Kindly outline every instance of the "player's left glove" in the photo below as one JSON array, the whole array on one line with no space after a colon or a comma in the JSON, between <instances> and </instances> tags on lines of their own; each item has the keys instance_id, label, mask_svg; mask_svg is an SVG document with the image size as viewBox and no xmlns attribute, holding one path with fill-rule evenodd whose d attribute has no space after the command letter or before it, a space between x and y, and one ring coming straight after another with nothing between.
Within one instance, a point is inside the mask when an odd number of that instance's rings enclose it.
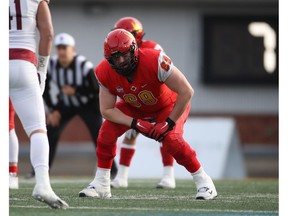
<instances>
[{"instance_id":1,"label":"player's left glove","mask_svg":"<svg viewBox=\"0 0 288 216\"><path fill-rule=\"evenodd\" d=\"M153 128L149 134L149 137L156 140L157 141L161 142L170 131L173 130L174 126L175 126L175 122L171 119L168 117L165 122L156 123Z\"/></svg>"},{"instance_id":2,"label":"player's left glove","mask_svg":"<svg viewBox=\"0 0 288 216\"><path fill-rule=\"evenodd\" d=\"M148 137L149 137L149 135L151 131L152 130L154 125L151 123L147 121L139 119L133 119L131 124L131 128L144 135Z\"/></svg>"}]
</instances>

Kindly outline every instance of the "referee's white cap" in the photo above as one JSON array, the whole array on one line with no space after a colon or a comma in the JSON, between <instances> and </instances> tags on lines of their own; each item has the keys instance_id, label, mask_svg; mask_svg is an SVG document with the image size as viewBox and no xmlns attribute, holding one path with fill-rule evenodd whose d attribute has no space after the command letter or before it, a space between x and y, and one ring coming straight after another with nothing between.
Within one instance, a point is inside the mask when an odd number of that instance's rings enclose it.
<instances>
[{"instance_id":1,"label":"referee's white cap","mask_svg":"<svg viewBox=\"0 0 288 216\"><path fill-rule=\"evenodd\" d=\"M57 35L56 35L54 43L55 43L55 46L63 45L66 46L75 46L75 41L74 39L70 34L66 33L61 33Z\"/></svg>"}]
</instances>

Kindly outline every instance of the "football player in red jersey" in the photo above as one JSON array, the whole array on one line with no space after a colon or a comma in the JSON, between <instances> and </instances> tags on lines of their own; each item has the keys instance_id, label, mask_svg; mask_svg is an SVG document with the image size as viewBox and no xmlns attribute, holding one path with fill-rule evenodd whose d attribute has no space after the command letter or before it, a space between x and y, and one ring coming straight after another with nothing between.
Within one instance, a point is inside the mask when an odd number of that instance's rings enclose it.
<instances>
[{"instance_id":1,"label":"football player in red jersey","mask_svg":"<svg viewBox=\"0 0 288 216\"><path fill-rule=\"evenodd\" d=\"M163 48L157 43L151 40L143 40L144 35L145 35L143 26L141 22L137 19L133 17L123 17L116 22L113 29L111 30L118 29L124 29L130 32L135 38L137 44L139 48L143 49L144 48L150 48L158 50L163 50Z\"/></svg>"},{"instance_id":2,"label":"football player in red jersey","mask_svg":"<svg viewBox=\"0 0 288 216\"><path fill-rule=\"evenodd\" d=\"M130 164L134 154L135 155L136 139L139 133L135 129L131 129L126 132L123 140L121 146L120 154L119 169L116 178L111 182L111 186L115 188L124 188L128 187L128 176ZM135 38L138 47L142 49L146 48L160 50L164 51L161 46L155 42L151 40L143 40L144 35L145 35L142 23L137 19L133 17L123 17L116 22L113 29L124 29L132 33ZM162 146L160 146L160 152L162 157L163 169L163 176L159 183L157 184L156 188L175 188L175 181L173 164L175 159L168 153L164 150Z\"/></svg>"},{"instance_id":3,"label":"football player in red jersey","mask_svg":"<svg viewBox=\"0 0 288 216\"><path fill-rule=\"evenodd\" d=\"M94 180L85 188L79 192L79 197L88 197L107 198L111 197L110 178L110 171L116 152L116 141L121 135L131 128L141 133L146 136L162 143L164 150L171 154L178 163L186 168L191 174L196 185L197 190L196 199L202 199L206 200L213 199L217 196L217 192L211 177L205 172L197 158L196 153L183 138L183 127L190 110L190 100L194 93L193 89L185 77L178 68L174 66L170 58L162 51L150 49L138 49L135 39L131 33L123 29L117 29L110 32L107 36L104 43L104 53L105 59L95 68L95 73L100 85L100 110L105 120L101 127L97 141L97 157L98 159L97 168ZM117 103L117 96L122 99Z\"/></svg>"}]
</instances>

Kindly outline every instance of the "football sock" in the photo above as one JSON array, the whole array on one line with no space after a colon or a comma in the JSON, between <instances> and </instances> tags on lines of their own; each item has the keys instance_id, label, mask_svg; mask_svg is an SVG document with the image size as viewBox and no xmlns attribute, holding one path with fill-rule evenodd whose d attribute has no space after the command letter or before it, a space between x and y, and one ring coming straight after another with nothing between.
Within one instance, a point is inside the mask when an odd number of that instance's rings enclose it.
<instances>
[{"instance_id":1,"label":"football sock","mask_svg":"<svg viewBox=\"0 0 288 216\"><path fill-rule=\"evenodd\" d=\"M129 167L125 166L120 164L119 167L117 175L117 178L126 179L128 179L129 169Z\"/></svg>"},{"instance_id":2,"label":"football sock","mask_svg":"<svg viewBox=\"0 0 288 216\"><path fill-rule=\"evenodd\" d=\"M135 152L135 145L131 145L123 143L122 142L120 153L120 159L119 163L124 166L129 167Z\"/></svg>"},{"instance_id":3,"label":"football sock","mask_svg":"<svg viewBox=\"0 0 288 216\"><path fill-rule=\"evenodd\" d=\"M195 172L190 174L193 176L193 179L196 185L197 189L202 188L200 187L204 187L210 184L211 184L211 179L206 173L202 167L201 167Z\"/></svg>"},{"instance_id":4,"label":"football sock","mask_svg":"<svg viewBox=\"0 0 288 216\"><path fill-rule=\"evenodd\" d=\"M12 173L17 175L18 171L18 166L16 165L13 165L9 166L9 173Z\"/></svg>"},{"instance_id":5,"label":"football sock","mask_svg":"<svg viewBox=\"0 0 288 216\"><path fill-rule=\"evenodd\" d=\"M17 136L15 132L15 129L13 129L9 131L9 162L12 163L18 163L19 146L19 144Z\"/></svg>"},{"instance_id":6,"label":"football sock","mask_svg":"<svg viewBox=\"0 0 288 216\"><path fill-rule=\"evenodd\" d=\"M102 168L97 167L97 168L94 180L89 184L95 187L96 185L104 187L108 187L109 186L110 188L110 171L111 171L110 169ZM105 180L107 181L102 181Z\"/></svg>"},{"instance_id":7,"label":"football sock","mask_svg":"<svg viewBox=\"0 0 288 216\"><path fill-rule=\"evenodd\" d=\"M172 166L164 166L163 169L163 177L175 178L174 177L174 167Z\"/></svg>"},{"instance_id":8,"label":"football sock","mask_svg":"<svg viewBox=\"0 0 288 216\"><path fill-rule=\"evenodd\" d=\"M49 168L48 164L49 156L49 145L47 135L44 133L36 133L31 136L30 141L31 145L30 154L30 159L33 167L35 171L35 176L36 184L50 185L49 174Z\"/></svg>"}]
</instances>

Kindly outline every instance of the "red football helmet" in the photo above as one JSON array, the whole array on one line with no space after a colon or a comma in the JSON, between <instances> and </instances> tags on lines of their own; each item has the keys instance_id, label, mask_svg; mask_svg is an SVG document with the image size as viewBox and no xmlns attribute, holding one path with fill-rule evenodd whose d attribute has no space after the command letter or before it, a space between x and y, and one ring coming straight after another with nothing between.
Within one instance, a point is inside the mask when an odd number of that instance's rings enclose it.
<instances>
[{"instance_id":1,"label":"red football helmet","mask_svg":"<svg viewBox=\"0 0 288 216\"><path fill-rule=\"evenodd\" d=\"M129 32L123 29L116 29L109 32L104 42L104 55L105 57L108 61L113 69L120 74L124 76L127 76L133 72L137 65L139 55L138 53L138 49L134 36ZM120 62L118 60L121 56L124 61Z\"/></svg>"},{"instance_id":2,"label":"red football helmet","mask_svg":"<svg viewBox=\"0 0 288 216\"><path fill-rule=\"evenodd\" d=\"M141 22L137 19L133 17L124 17L120 19L115 23L115 24L113 29L117 29L121 28L126 30L133 34L139 47L142 41L142 39L145 33L144 32L143 26L142 26Z\"/></svg>"}]
</instances>

